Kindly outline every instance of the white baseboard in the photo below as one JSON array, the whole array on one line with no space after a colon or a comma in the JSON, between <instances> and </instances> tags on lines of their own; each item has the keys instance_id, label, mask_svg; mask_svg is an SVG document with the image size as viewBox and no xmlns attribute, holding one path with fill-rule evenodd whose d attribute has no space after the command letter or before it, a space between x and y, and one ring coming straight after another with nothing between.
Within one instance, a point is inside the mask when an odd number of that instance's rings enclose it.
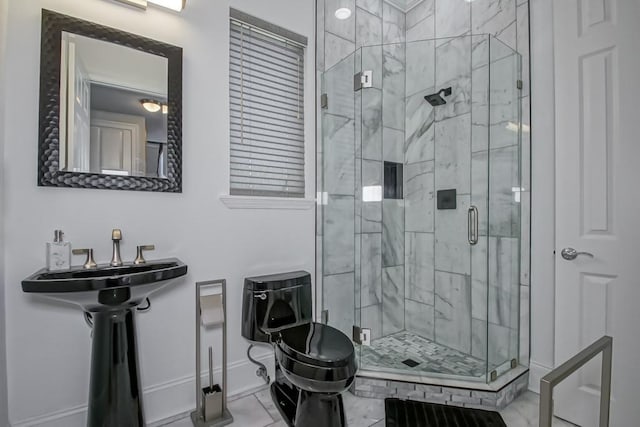
<instances>
[{"instance_id":1,"label":"white baseboard","mask_svg":"<svg viewBox=\"0 0 640 427\"><path fill-rule=\"evenodd\" d=\"M529 390L538 394L540 393L540 379L550 372L553 368L542 365L532 360L531 359L529 369Z\"/></svg>"},{"instance_id":2,"label":"white baseboard","mask_svg":"<svg viewBox=\"0 0 640 427\"><path fill-rule=\"evenodd\" d=\"M187 414L195 409L195 377L191 375L144 388L143 393L144 410L147 425L159 425L177 416ZM10 423L11 427L82 427L86 425L87 405L81 405ZM228 399L257 389L264 385L264 381L255 375L256 367L247 359L228 364ZM274 379L274 360L273 351L256 356L255 359L266 365L270 376ZM218 368L214 370L215 379L219 381L222 369ZM207 384L207 375L204 371L201 375L204 384Z\"/></svg>"}]
</instances>

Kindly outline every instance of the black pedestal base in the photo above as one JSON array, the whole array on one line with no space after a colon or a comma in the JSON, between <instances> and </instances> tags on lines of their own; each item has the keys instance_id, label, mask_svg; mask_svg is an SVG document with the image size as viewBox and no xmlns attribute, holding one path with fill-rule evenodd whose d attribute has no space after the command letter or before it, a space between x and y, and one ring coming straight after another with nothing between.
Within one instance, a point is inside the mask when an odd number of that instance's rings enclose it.
<instances>
[{"instance_id":1,"label":"black pedestal base","mask_svg":"<svg viewBox=\"0 0 640 427\"><path fill-rule=\"evenodd\" d=\"M344 410L343 400L341 394L334 394L314 393L300 390L300 393L296 412L295 427L346 427L347 425Z\"/></svg>"},{"instance_id":2,"label":"black pedestal base","mask_svg":"<svg viewBox=\"0 0 640 427\"><path fill-rule=\"evenodd\" d=\"M93 313L93 336L90 387L87 424L88 427L141 427L145 426L143 411L141 390L139 380L139 368L137 356L135 323L133 309L117 311Z\"/></svg>"}]
</instances>

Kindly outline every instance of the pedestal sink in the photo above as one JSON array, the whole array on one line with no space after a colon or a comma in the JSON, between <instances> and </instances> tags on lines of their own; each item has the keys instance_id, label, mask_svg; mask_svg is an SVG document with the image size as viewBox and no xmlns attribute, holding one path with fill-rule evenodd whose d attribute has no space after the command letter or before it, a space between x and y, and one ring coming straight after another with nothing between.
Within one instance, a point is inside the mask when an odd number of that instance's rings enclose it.
<instances>
[{"instance_id":1,"label":"pedestal sink","mask_svg":"<svg viewBox=\"0 0 640 427\"><path fill-rule=\"evenodd\" d=\"M87 427L141 427L145 425L139 376L134 317L134 309L152 293L172 283L176 278L186 275L187 265L175 258L162 260L149 261L144 264L115 267L101 265L93 269L74 268L55 272L40 270L22 281L23 292L36 293L46 297L75 304L93 316L93 334Z\"/></svg>"}]
</instances>

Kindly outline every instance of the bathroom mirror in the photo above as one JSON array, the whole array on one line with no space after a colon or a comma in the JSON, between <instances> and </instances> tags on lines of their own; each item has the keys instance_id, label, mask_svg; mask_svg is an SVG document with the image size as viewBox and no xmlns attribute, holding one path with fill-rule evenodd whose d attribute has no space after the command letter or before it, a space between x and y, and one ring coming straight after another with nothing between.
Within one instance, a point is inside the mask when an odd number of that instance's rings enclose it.
<instances>
[{"instance_id":1,"label":"bathroom mirror","mask_svg":"<svg viewBox=\"0 0 640 427\"><path fill-rule=\"evenodd\" d=\"M181 192L181 167L182 49L174 46L43 9L42 16L40 91L40 117L38 163L38 186L48 186L174 192Z\"/></svg>"}]
</instances>

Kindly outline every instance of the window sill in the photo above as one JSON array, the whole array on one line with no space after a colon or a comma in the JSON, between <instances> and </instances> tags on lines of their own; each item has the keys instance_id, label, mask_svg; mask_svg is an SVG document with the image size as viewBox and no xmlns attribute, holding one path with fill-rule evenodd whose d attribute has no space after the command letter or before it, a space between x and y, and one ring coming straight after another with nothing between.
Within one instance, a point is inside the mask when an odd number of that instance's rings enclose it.
<instances>
[{"instance_id":1,"label":"window sill","mask_svg":"<svg viewBox=\"0 0 640 427\"><path fill-rule=\"evenodd\" d=\"M315 199L266 197L237 196L229 195L223 195L218 198L230 209L268 209L291 210L308 210L313 208L315 204Z\"/></svg>"}]
</instances>

